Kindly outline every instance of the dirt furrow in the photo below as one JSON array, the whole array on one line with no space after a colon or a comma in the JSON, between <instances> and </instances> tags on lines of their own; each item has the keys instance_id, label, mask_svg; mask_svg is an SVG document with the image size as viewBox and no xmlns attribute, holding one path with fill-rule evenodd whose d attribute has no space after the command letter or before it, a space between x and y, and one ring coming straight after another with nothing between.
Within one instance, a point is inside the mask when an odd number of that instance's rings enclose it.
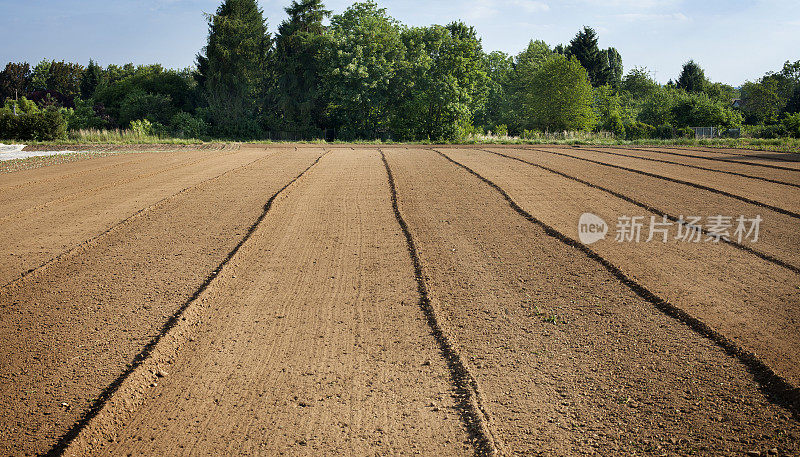
<instances>
[{"instance_id":1,"label":"dirt furrow","mask_svg":"<svg viewBox=\"0 0 800 457\"><path fill-rule=\"evenodd\" d=\"M207 161L125 184L108 188L82 197L45 208L41 211L3 222L2 227L4 235L0 258L0 284L6 284L81 244L99 235L145 208L150 207L166 197L213 177L264 156L264 148L249 148L234 156L216 155Z\"/></svg>"},{"instance_id":2,"label":"dirt furrow","mask_svg":"<svg viewBox=\"0 0 800 457\"><path fill-rule=\"evenodd\" d=\"M693 147L665 146L660 146L660 148L672 150L690 155L697 155L703 157L714 157L737 161L749 165L756 164L760 164L782 166L794 170L800 170L800 165L796 165L800 160L800 153L795 152L791 153L753 149L722 148L714 147L703 147L697 146Z\"/></svg>"},{"instance_id":3,"label":"dirt furrow","mask_svg":"<svg viewBox=\"0 0 800 457\"><path fill-rule=\"evenodd\" d=\"M501 152L497 150L481 149L482 151L532 166L564 178L570 181L586 186L622 200L647 212L660 217L666 217L670 222L678 223L682 221L681 217L666 210L658 208L637 199L635 195L621 193L605 185L601 185L535 162ZM744 242L734 239L722 237L718 242L726 244L751 254L761 259L796 273L800 274L800 266L791 264L769 254L763 252ZM714 236L706 227L697 227L703 237Z\"/></svg>"},{"instance_id":4,"label":"dirt furrow","mask_svg":"<svg viewBox=\"0 0 800 457\"><path fill-rule=\"evenodd\" d=\"M712 342L657 309L581 250L567 246L549 231L517 214L496 190L432 151L402 151L386 151L397 182L399 205L417 245L432 302L452 330L455 339L480 384L491 417L509 455L555 455L664 453L715 455L778 447L781 451L797 453L800 425L782 408L767 401L745 367Z\"/></svg>"},{"instance_id":5,"label":"dirt furrow","mask_svg":"<svg viewBox=\"0 0 800 457\"><path fill-rule=\"evenodd\" d=\"M450 158L468 167L497 185L531 216L574 240L578 239L578 222L582 213L590 212L601 217L611 225L607 239L593 244L591 249L645 288L706 324L751 354L758 354L758 360L795 385L800 385L800 293L796 285L800 282L798 273L779 267L726 244L709 242L687 243L673 238L664 243L660 235L647 243L648 229L643 230L641 242L615 242L614 228L617 218L623 215L642 215L648 220L652 216L661 221L661 213L644 211L637 206L608 194L546 171L485 152L449 149L442 151Z\"/></svg>"},{"instance_id":6,"label":"dirt furrow","mask_svg":"<svg viewBox=\"0 0 800 457\"><path fill-rule=\"evenodd\" d=\"M318 158L322 150L306 149L298 152L289 151L253 163L192 187L167 199L81 249L59 259L44 270L0 291L0 337L5 342L0 349L0 430L3 437L0 452L5 454L44 453L67 435L73 424L100 406L111 388L137 363L136 357L156 340L174 315L208 279L262 213L265 200ZM254 151L254 157L267 158L272 151Z\"/></svg>"},{"instance_id":7,"label":"dirt furrow","mask_svg":"<svg viewBox=\"0 0 800 457\"><path fill-rule=\"evenodd\" d=\"M636 148L581 146L580 150L589 150L622 157L629 157L641 160L680 166L689 168L751 179L792 187L800 187L800 174L783 170L751 168L747 166L692 157L668 155L673 153L663 150L658 151Z\"/></svg>"},{"instance_id":8,"label":"dirt furrow","mask_svg":"<svg viewBox=\"0 0 800 457\"><path fill-rule=\"evenodd\" d=\"M698 216L705 218L715 215L755 217L759 215L763 218L757 243L747 245L758 251L795 267L800 266L800 240L796 234L800 224L792 217L766 210L761 207L711 192L691 188L678 183L602 165L571 157L512 148L494 148L490 151L495 151L558 171L619 194L635 196L635 200L669 214L687 217Z\"/></svg>"},{"instance_id":9,"label":"dirt furrow","mask_svg":"<svg viewBox=\"0 0 800 457\"><path fill-rule=\"evenodd\" d=\"M393 215L386 175L378 151L332 151L312 170L278 197L270 212L248 240L188 310L185 317L156 348L148 363L163 371L160 378L143 366L138 386L132 376L66 452L70 454L216 454L383 455L390 454L467 455L475 452L460 416L446 366L419 306L416 286L404 236Z\"/></svg>"},{"instance_id":10,"label":"dirt furrow","mask_svg":"<svg viewBox=\"0 0 800 457\"><path fill-rule=\"evenodd\" d=\"M625 157L616 157L582 148L535 148L535 150L576 158L589 162L611 167L630 172L674 182L698 189L713 192L766 208L800 220L800 189L746 179L723 176L713 172L687 169L678 165L660 164L649 163L638 159Z\"/></svg>"},{"instance_id":11,"label":"dirt furrow","mask_svg":"<svg viewBox=\"0 0 800 457\"><path fill-rule=\"evenodd\" d=\"M413 237L410 232L407 223L400 212L397 197L397 190L393 174L383 151L381 151L381 158L386 170L390 186L392 206L396 218L404 234L413 265L417 288L420 297L419 305L438 344L442 353L447 361L451 372L451 376L461 402L462 416L466 418L466 424L476 443L477 454L489 456L501 454L502 447L496 436L496 432L491 427L491 420L485 408L483 399L477 381L467 367L462 356L453 343L448 331L437 316L437 311L431 304L426 283L422 271L422 267Z\"/></svg>"}]
</instances>

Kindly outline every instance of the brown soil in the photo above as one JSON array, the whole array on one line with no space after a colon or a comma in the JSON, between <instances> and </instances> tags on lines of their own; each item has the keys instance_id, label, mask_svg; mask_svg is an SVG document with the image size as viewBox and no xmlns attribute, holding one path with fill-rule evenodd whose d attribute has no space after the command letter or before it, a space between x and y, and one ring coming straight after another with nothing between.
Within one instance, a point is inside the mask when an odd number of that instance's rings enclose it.
<instances>
[{"instance_id":1,"label":"brown soil","mask_svg":"<svg viewBox=\"0 0 800 457\"><path fill-rule=\"evenodd\" d=\"M700 155L705 156L745 162L779 166L800 169L800 153L794 152L782 152L751 149L723 148L695 146L691 147L676 146L660 148L656 148L645 146L636 146L636 148L651 149L663 149L689 155Z\"/></svg>"},{"instance_id":2,"label":"brown soil","mask_svg":"<svg viewBox=\"0 0 800 457\"><path fill-rule=\"evenodd\" d=\"M735 173L797 185L800 185L800 171L788 170L757 166L746 163L730 163L725 155L692 151L684 151L664 148L660 149L654 149L610 147L582 146L581 148L635 156L645 159L673 162L690 166L717 170L722 175ZM770 161L765 161L765 165L774 165L785 166L783 162L777 163Z\"/></svg>"},{"instance_id":3,"label":"brown soil","mask_svg":"<svg viewBox=\"0 0 800 457\"><path fill-rule=\"evenodd\" d=\"M199 152L166 154L156 155L143 163L143 169L128 172L126 166L103 170L112 175L101 180L97 188L85 183L65 183L64 189L52 191L53 182L43 181L8 192L31 204L28 208L21 208L15 204L11 210L5 211L0 219L0 229L4 233L3 254L0 260L0 285L17 279L23 274L87 240L99 235L142 209L155 204L168 197L235 168L250 163L264 155L264 149L248 148L238 151Z\"/></svg>"},{"instance_id":4,"label":"brown soil","mask_svg":"<svg viewBox=\"0 0 800 457\"><path fill-rule=\"evenodd\" d=\"M647 172L670 178L694 183L709 187L797 213L800 212L800 188L793 187L752 179L726 175L672 164L658 163L635 158L608 154L581 147L582 148L559 148L560 153ZM542 149L554 150L550 146Z\"/></svg>"},{"instance_id":5,"label":"brown soil","mask_svg":"<svg viewBox=\"0 0 800 457\"><path fill-rule=\"evenodd\" d=\"M775 446L789 454L800 451L797 441L787 436L799 437L800 426L786 411L767 402L747 370L712 343L644 301L582 253L563 244L510 209L508 203L492 188L431 151L389 152L389 161L396 174L401 212L408 221L419 250L433 303L440 311L479 382L495 432L508 455L575 455L597 453L602 455L663 454L738 455Z\"/></svg>"},{"instance_id":6,"label":"brown soil","mask_svg":"<svg viewBox=\"0 0 800 457\"><path fill-rule=\"evenodd\" d=\"M677 216L700 216L705 217L722 213L724 215L753 217L760 214L763 219L758 242L752 247L800 268L800 240L797 236L800 223L797 219L722 195L673 182L581 160L547 153L547 149L561 153L561 150L550 148L546 149L524 150L513 148L488 148L547 167L632 197L665 213Z\"/></svg>"},{"instance_id":7,"label":"brown soil","mask_svg":"<svg viewBox=\"0 0 800 457\"><path fill-rule=\"evenodd\" d=\"M209 172L201 167L181 170L182 174L172 178L178 182L151 186L142 182L137 194L119 195L131 203L126 213L111 204L103 215L106 224L113 224L143 205L166 199L118 225L90 243L79 247L42 270L0 290L0 339L6 342L0 347L0 380L0 406L1 454L46 452L83 415L165 325L170 317L185 303L242 238L261 212L268 198L322 154L319 148L273 155L274 151L254 148L247 153L251 164L241 167L241 159L229 156L225 167L214 166L217 177L208 181ZM55 229L53 251L57 252L80 240L62 228L87 226L89 236L106 227L98 226L94 206L110 201L105 195L88 195L78 208L59 220L60 211L45 222ZM169 196L174 189L190 185L187 191ZM7 254L12 248L4 238L2 251Z\"/></svg>"},{"instance_id":8,"label":"brown soil","mask_svg":"<svg viewBox=\"0 0 800 457\"><path fill-rule=\"evenodd\" d=\"M529 148L489 147L612 190L616 195L518 161L471 147L382 149L367 146L219 145L146 147L135 154L120 154L0 175L0 339L0 454L126 455L226 454L357 455L691 455L800 454L797 387L800 242L795 218L712 192ZM761 238L749 251L727 244L617 243L607 240L587 248L575 242L578 214L588 210L610 220L620 213L650 216L639 204L678 215L763 215ZM627 165L795 208L796 202L769 183L713 172L631 158L613 158ZM547 146L552 152L594 155L608 163L608 154ZM787 177L764 167L757 172L768 178ZM719 164L719 169L736 171L749 165Z\"/></svg>"},{"instance_id":9,"label":"brown soil","mask_svg":"<svg viewBox=\"0 0 800 457\"><path fill-rule=\"evenodd\" d=\"M449 157L469 167L499 185L525 210L545 223L572 238L578 240L578 221L582 213L590 212L601 217L611 225L607 239L592 245L592 249L659 296L705 322L769 362L772 369L800 386L800 340L797 329L800 325L800 293L797 273L768 262L727 244L705 242L701 243L688 243L670 239L666 244L661 237L647 243L648 229L643 230L641 243L615 242L615 224L619 216L646 216L648 225L650 216L662 217L602 191L541 169L486 152L442 149Z\"/></svg>"},{"instance_id":10,"label":"brown soil","mask_svg":"<svg viewBox=\"0 0 800 457\"><path fill-rule=\"evenodd\" d=\"M208 290L204 292L178 338L185 339L172 364L162 364L169 373L142 393L141 405L132 414L122 405L108 408L69 450L69 454L99 453L111 455L237 454L372 455L403 454L444 455L469 455L472 451L451 391L447 368L438 351L419 307L411 263L402 233L392 214L387 179L377 151L334 151L280 196L262 224ZM122 421L125 428L113 428Z\"/></svg>"}]
</instances>

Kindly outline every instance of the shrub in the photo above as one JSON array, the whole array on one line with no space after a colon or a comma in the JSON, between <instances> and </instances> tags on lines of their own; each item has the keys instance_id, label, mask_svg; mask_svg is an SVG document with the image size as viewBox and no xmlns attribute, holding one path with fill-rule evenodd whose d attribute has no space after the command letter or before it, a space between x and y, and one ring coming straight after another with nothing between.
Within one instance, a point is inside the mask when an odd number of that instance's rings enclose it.
<instances>
[{"instance_id":1,"label":"shrub","mask_svg":"<svg viewBox=\"0 0 800 457\"><path fill-rule=\"evenodd\" d=\"M67 123L59 109L54 107L51 107L43 111L27 113L22 113L15 116L12 112L4 110L0 113L0 138L21 140L50 141L59 139L65 137L67 128Z\"/></svg>"},{"instance_id":2,"label":"shrub","mask_svg":"<svg viewBox=\"0 0 800 457\"><path fill-rule=\"evenodd\" d=\"M655 128L651 125L640 122L633 122L629 124L625 127L626 135L626 139L631 140L648 139L653 137L655 132Z\"/></svg>"},{"instance_id":3,"label":"shrub","mask_svg":"<svg viewBox=\"0 0 800 457\"><path fill-rule=\"evenodd\" d=\"M788 135L796 138L800 138L800 112L792 114L787 114L783 121L783 127Z\"/></svg>"},{"instance_id":4,"label":"shrub","mask_svg":"<svg viewBox=\"0 0 800 457\"><path fill-rule=\"evenodd\" d=\"M655 128L655 137L661 139L671 139L675 138L675 130L673 126L669 124L663 124Z\"/></svg>"},{"instance_id":5,"label":"shrub","mask_svg":"<svg viewBox=\"0 0 800 457\"><path fill-rule=\"evenodd\" d=\"M692 138L695 136L694 132L691 128L687 127L683 127L678 129L677 128L676 136L680 138Z\"/></svg>"},{"instance_id":6,"label":"shrub","mask_svg":"<svg viewBox=\"0 0 800 457\"><path fill-rule=\"evenodd\" d=\"M174 135L183 138L199 138L205 136L208 130L208 124L201 119L195 117L188 113L182 111L173 116L169 125L171 130Z\"/></svg>"},{"instance_id":7,"label":"shrub","mask_svg":"<svg viewBox=\"0 0 800 457\"><path fill-rule=\"evenodd\" d=\"M505 124L501 124L501 125L496 126L495 133L496 136L505 137L503 136L508 136L508 129L506 125Z\"/></svg>"},{"instance_id":8,"label":"shrub","mask_svg":"<svg viewBox=\"0 0 800 457\"><path fill-rule=\"evenodd\" d=\"M108 122L104 119L97 115L95 108L90 102L79 99L75 99L75 109L64 109L64 115L67 122L67 126L68 130L91 129L102 129L108 127Z\"/></svg>"},{"instance_id":9,"label":"shrub","mask_svg":"<svg viewBox=\"0 0 800 457\"><path fill-rule=\"evenodd\" d=\"M608 113L603 118L603 122L599 125L600 129L604 131L610 132L617 136L622 137L625 135L625 126L621 116L617 111L613 111Z\"/></svg>"},{"instance_id":10,"label":"shrub","mask_svg":"<svg viewBox=\"0 0 800 457\"><path fill-rule=\"evenodd\" d=\"M130 123L130 131L137 135L145 137L146 136L151 136L155 135L155 130L154 126L151 122L146 119L142 119L140 120L135 120Z\"/></svg>"},{"instance_id":11,"label":"shrub","mask_svg":"<svg viewBox=\"0 0 800 457\"><path fill-rule=\"evenodd\" d=\"M124 99L120 108L119 122L123 126L134 120L141 119L146 119L152 122L164 124L168 123L176 111L173 105L171 97L167 95L139 92L135 92L130 94Z\"/></svg>"}]
</instances>

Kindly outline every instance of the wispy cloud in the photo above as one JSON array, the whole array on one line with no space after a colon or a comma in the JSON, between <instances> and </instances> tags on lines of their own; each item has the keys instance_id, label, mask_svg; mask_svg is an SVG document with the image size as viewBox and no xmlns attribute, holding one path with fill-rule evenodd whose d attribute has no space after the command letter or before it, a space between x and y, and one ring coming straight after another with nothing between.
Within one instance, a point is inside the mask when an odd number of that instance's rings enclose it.
<instances>
[{"instance_id":1,"label":"wispy cloud","mask_svg":"<svg viewBox=\"0 0 800 457\"><path fill-rule=\"evenodd\" d=\"M518 7L529 13L541 12L545 12L550 10L549 5L545 2L533 0L510 0L510 5Z\"/></svg>"},{"instance_id":2,"label":"wispy cloud","mask_svg":"<svg viewBox=\"0 0 800 457\"><path fill-rule=\"evenodd\" d=\"M612 16L627 22L686 22L691 21L689 17L682 13L655 14L643 13L627 13Z\"/></svg>"}]
</instances>

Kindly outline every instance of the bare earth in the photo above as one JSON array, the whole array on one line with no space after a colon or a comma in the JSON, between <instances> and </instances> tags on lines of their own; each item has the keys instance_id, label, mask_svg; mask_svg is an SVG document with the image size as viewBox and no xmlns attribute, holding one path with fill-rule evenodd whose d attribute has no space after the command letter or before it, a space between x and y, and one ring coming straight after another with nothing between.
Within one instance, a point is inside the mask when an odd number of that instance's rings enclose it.
<instances>
[{"instance_id":1,"label":"bare earth","mask_svg":"<svg viewBox=\"0 0 800 457\"><path fill-rule=\"evenodd\" d=\"M434 147L205 145L198 147L140 147L136 153L95 156L0 175L0 454L135 455L762 455L800 455L800 218L800 170L796 155L706 148L507 146ZM760 239L754 243L614 242L614 224L618 216L762 215ZM586 248L578 240L578 217L592 211L611 225L607 239Z\"/></svg>"}]
</instances>

